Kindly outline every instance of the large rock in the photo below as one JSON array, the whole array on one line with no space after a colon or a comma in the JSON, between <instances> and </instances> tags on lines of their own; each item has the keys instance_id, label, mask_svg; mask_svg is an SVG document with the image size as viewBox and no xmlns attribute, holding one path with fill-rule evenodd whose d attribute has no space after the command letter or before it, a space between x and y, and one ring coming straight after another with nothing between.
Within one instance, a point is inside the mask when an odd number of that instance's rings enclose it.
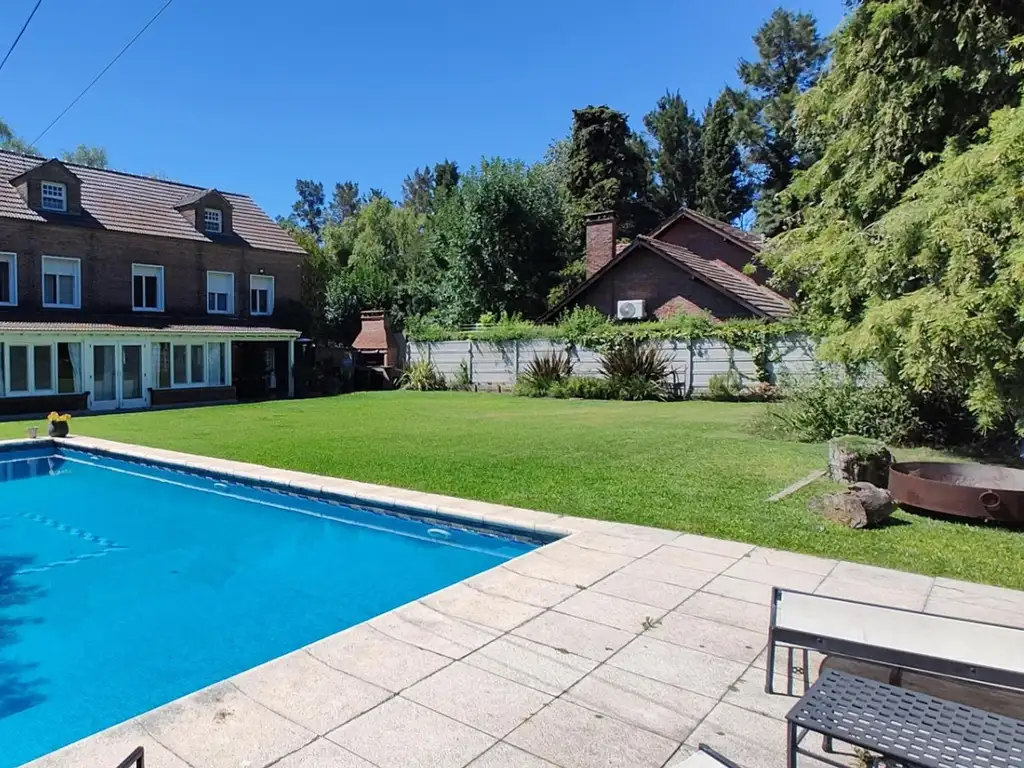
<instances>
[{"instance_id":1,"label":"large rock","mask_svg":"<svg viewBox=\"0 0 1024 768\"><path fill-rule=\"evenodd\" d=\"M829 441L829 475L834 482L851 483L866 482L885 489L888 485L888 474L893 458L887 447L879 441L857 436L843 436Z\"/></svg>"},{"instance_id":2,"label":"large rock","mask_svg":"<svg viewBox=\"0 0 1024 768\"><path fill-rule=\"evenodd\" d=\"M877 526L887 519L895 509L891 495L887 490L866 482L856 482L845 491L829 494L811 501L811 506L827 519L854 529Z\"/></svg>"}]
</instances>

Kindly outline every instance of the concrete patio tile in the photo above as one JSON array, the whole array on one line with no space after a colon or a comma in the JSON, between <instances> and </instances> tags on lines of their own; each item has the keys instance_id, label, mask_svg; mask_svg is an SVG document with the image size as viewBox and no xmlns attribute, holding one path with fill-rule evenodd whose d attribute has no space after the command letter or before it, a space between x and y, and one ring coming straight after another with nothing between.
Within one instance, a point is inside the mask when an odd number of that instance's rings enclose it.
<instances>
[{"instance_id":1,"label":"concrete patio tile","mask_svg":"<svg viewBox=\"0 0 1024 768\"><path fill-rule=\"evenodd\" d=\"M379 704L391 696L390 692L330 667L304 651L298 651L231 678L231 682L247 696L271 710L316 733L322 735Z\"/></svg>"},{"instance_id":2,"label":"concrete patio tile","mask_svg":"<svg viewBox=\"0 0 1024 768\"><path fill-rule=\"evenodd\" d=\"M703 587L701 591L766 606L771 605L772 585L740 579L726 575L719 575Z\"/></svg>"},{"instance_id":3,"label":"concrete patio tile","mask_svg":"<svg viewBox=\"0 0 1024 768\"><path fill-rule=\"evenodd\" d=\"M307 647L308 652L329 666L393 692L398 692L450 663L450 659L391 638L367 625L361 625L354 628L327 638Z\"/></svg>"},{"instance_id":4,"label":"concrete patio tile","mask_svg":"<svg viewBox=\"0 0 1024 768\"><path fill-rule=\"evenodd\" d=\"M504 567L522 575L561 583L573 586L588 586L626 565L635 561L632 557L586 549L563 542L556 543L506 563Z\"/></svg>"},{"instance_id":5,"label":"concrete patio tile","mask_svg":"<svg viewBox=\"0 0 1024 768\"><path fill-rule=\"evenodd\" d=\"M783 588L807 592L812 592L823 580L823 576L805 571L792 569L753 561L747 557L739 561L725 572L725 575L746 580Z\"/></svg>"},{"instance_id":6,"label":"concrete patio tile","mask_svg":"<svg viewBox=\"0 0 1024 768\"><path fill-rule=\"evenodd\" d=\"M739 558L754 550L754 545L691 534L683 534L669 543L674 546L701 552L735 558Z\"/></svg>"},{"instance_id":7,"label":"concrete patio tile","mask_svg":"<svg viewBox=\"0 0 1024 768\"><path fill-rule=\"evenodd\" d=\"M619 572L626 575L693 589L699 589L714 577L714 573L675 565L662 561L652 560L644 558L631 563L622 568Z\"/></svg>"},{"instance_id":8,"label":"concrete patio tile","mask_svg":"<svg viewBox=\"0 0 1024 768\"><path fill-rule=\"evenodd\" d=\"M913 591L924 589L930 589L934 584L934 577L927 576L860 564L841 561L835 568L831 575L837 579L878 586L883 588Z\"/></svg>"},{"instance_id":9,"label":"concrete patio tile","mask_svg":"<svg viewBox=\"0 0 1024 768\"><path fill-rule=\"evenodd\" d=\"M654 639L646 634L638 637L609 660L608 665L621 669L716 699L721 698L746 669L747 665L718 657L699 651Z\"/></svg>"},{"instance_id":10,"label":"concrete patio tile","mask_svg":"<svg viewBox=\"0 0 1024 768\"><path fill-rule=\"evenodd\" d=\"M928 596L928 589L916 589L912 591L892 588L888 589L872 584L867 584L844 580L834 577L827 577L814 592L819 595L871 603L892 607L919 611L923 610Z\"/></svg>"},{"instance_id":11,"label":"concrete patio tile","mask_svg":"<svg viewBox=\"0 0 1024 768\"><path fill-rule=\"evenodd\" d=\"M574 536L570 542L575 546L615 554L620 554L638 558L648 554L659 547L660 543L637 538L632 538L621 535L612 535L595 532L584 532Z\"/></svg>"},{"instance_id":12,"label":"concrete patio tile","mask_svg":"<svg viewBox=\"0 0 1024 768\"><path fill-rule=\"evenodd\" d=\"M979 584L975 584L938 577L931 593L931 597L954 601L959 600L977 605L1013 613L1024 613L1024 592L1010 589Z\"/></svg>"},{"instance_id":13,"label":"concrete patio tile","mask_svg":"<svg viewBox=\"0 0 1024 768\"><path fill-rule=\"evenodd\" d=\"M316 741L302 748L274 764L273 768L374 768L373 764L325 739L317 739ZM149 757L147 752L146 758L147 768L149 765Z\"/></svg>"},{"instance_id":14,"label":"concrete patio tile","mask_svg":"<svg viewBox=\"0 0 1024 768\"><path fill-rule=\"evenodd\" d=\"M560 613L549 611L533 619L513 631L513 635L524 638L598 661L604 661L633 638L635 634L593 622Z\"/></svg>"},{"instance_id":15,"label":"concrete patio tile","mask_svg":"<svg viewBox=\"0 0 1024 768\"><path fill-rule=\"evenodd\" d=\"M556 606L553 610L562 613L610 626L635 634L645 631L645 623L648 619L655 620L664 614L666 609L596 592L591 589L577 594Z\"/></svg>"},{"instance_id":16,"label":"concrete patio tile","mask_svg":"<svg viewBox=\"0 0 1024 768\"><path fill-rule=\"evenodd\" d=\"M697 750L696 748L683 743L673 755L671 759L665 764L665 768L678 768L684 764L686 760L690 758Z\"/></svg>"},{"instance_id":17,"label":"concrete patio tile","mask_svg":"<svg viewBox=\"0 0 1024 768\"><path fill-rule=\"evenodd\" d=\"M645 768L660 768L677 747L677 743L647 731L605 716L563 700L556 700L509 735L505 741L566 768Z\"/></svg>"},{"instance_id":18,"label":"concrete patio tile","mask_svg":"<svg viewBox=\"0 0 1024 768\"><path fill-rule=\"evenodd\" d=\"M138 722L133 720L111 728L26 764L25 768L94 768L98 766L117 766L138 746L144 747L146 764L151 768L191 768L186 763L154 739Z\"/></svg>"},{"instance_id":19,"label":"concrete patio tile","mask_svg":"<svg viewBox=\"0 0 1024 768\"><path fill-rule=\"evenodd\" d=\"M505 631L510 630L542 612L543 608L484 593L463 584L459 583L425 598L421 602L428 607L447 615L483 626Z\"/></svg>"},{"instance_id":20,"label":"concrete patio tile","mask_svg":"<svg viewBox=\"0 0 1024 768\"><path fill-rule=\"evenodd\" d=\"M558 522L558 526L572 533L592 532L612 533L618 524L610 521L566 515L561 517Z\"/></svg>"},{"instance_id":21,"label":"concrete patio tile","mask_svg":"<svg viewBox=\"0 0 1024 768\"><path fill-rule=\"evenodd\" d=\"M244 764L257 768L262 768L312 742L315 734L273 712L249 698L229 683L220 683L141 716L138 720L154 738L190 765L208 768L232 768Z\"/></svg>"},{"instance_id":22,"label":"concrete patio tile","mask_svg":"<svg viewBox=\"0 0 1024 768\"><path fill-rule=\"evenodd\" d=\"M487 504L483 510L483 520L491 522L495 522L514 527L524 528L529 530L562 529L561 516L546 512L509 507Z\"/></svg>"},{"instance_id":23,"label":"concrete patio tile","mask_svg":"<svg viewBox=\"0 0 1024 768\"><path fill-rule=\"evenodd\" d=\"M590 591L606 594L637 602L641 602L667 610L674 608L694 593L692 589L671 584L633 576L622 572L615 572L591 587Z\"/></svg>"},{"instance_id":24,"label":"concrete patio tile","mask_svg":"<svg viewBox=\"0 0 1024 768\"><path fill-rule=\"evenodd\" d=\"M745 557L752 562L806 572L826 577L835 567L838 561L804 554L761 547L756 547Z\"/></svg>"},{"instance_id":25,"label":"concrete patio tile","mask_svg":"<svg viewBox=\"0 0 1024 768\"><path fill-rule=\"evenodd\" d=\"M390 637L453 659L459 659L499 636L499 631L456 619L418 602L413 602L378 617L368 622L373 628Z\"/></svg>"},{"instance_id":26,"label":"concrete patio tile","mask_svg":"<svg viewBox=\"0 0 1024 768\"><path fill-rule=\"evenodd\" d=\"M645 556L644 560L664 563L669 565L717 574L722 572L734 565L738 560L734 557L724 556L666 544Z\"/></svg>"},{"instance_id":27,"label":"concrete patio tile","mask_svg":"<svg viewBox=\"0 0 1024 768\"><path fill-rule=\"evenodd\" d=\"M678 537L678 532L664 529L627 523L615 523L611 532L612 535L624 536L631 538L660 544L669 543Z\"/></svg>"},{"instance_id":28,"label":"concrete patio tile","mask_svg":"<svg viewBox=\"0 0 1024 768\"><path fill-rule=\"evenodd\" d=\"M551 700L552 696L467 664L457 662L404 691L402 696L500 739L524 722Z\"/></svg>"},{"instance_id":29,"label":"concrete patio tile","mask_svg":"<svg viewBox=\"0 0 1024 768\"><path fill-rule=\"evenodd\" d=\"M648 634L652 638L703 651L710 654L739 662L750 664L765 647L767 639L765 634L721 623L690 615L673 612L664 616L658 625L651 629Z\"/></svg>"},{"instance_id":30,"label":"concrete patio tile","mask_svg":"<svg viewBox=\"0 0 1024 768\"><path fill-rule=\"evenodd\" d=\"M798 697L779 694L769 694L765 692L765 675L762 669L751 668L737 681L730 688L729 692L724 696L723 701L737 707L782 720L797 702ZM783 692L787 690L785 678L776 675L775 689ZM798 690L803 693L802 686Z\"/></svg>"},{"instance_id":31,"label":"concrete patio tile","mask_svg":"<svg viewBox=\"0 0 1024 768\"><path fill-rule=\"evenodd\" d=\"M508 635L465 657L464 662L505 678L555 696L560 695L598 665L596 661L578 655L512 635Z\"/></svg>"},{"instance_id":32,"label":"concrete patio tile","mask_svg":"<svg viewBox=\"0 0 1024 768\"><path fill-rule=\"evenodd\" d=\"M698 592L677 608L678 612L763 633L766 639L770 613L768 605L761 605L718 595Z\"/></svg>"},{"instance_id":33,"label":"concrete patio tile","mask_svg":"<svg viewBox=\"0 0 1024 768\"><path fill-rule=\"evenodd\" d=\"M504 742L500 742L471 763L467 768L559 768L553 764L523 751Z\"/></svg>"},{"instance_id":34,"label":"concrete patio tile","mask_svg":"<svg viewBox=\"0 0 1024 768\"><path fill-rule=\"evenodd\" d=\"M677 741L682 741L715 706L716 700L608 665L603 665L579 682L562 697L567 700Z\"/></svg>"},{"instance_id":35,"label":"concrete patio tile","mask_svg":"<svg viewBox=\"0 0 1024 768\"><path fill-rule=\"evenodd\" d=\"M743 709L727 703L720 703L686 741L689 746L696 748L700 743L704 743L745 768L777 768L786 764L786 727L783 721Z\"/></svg>"},{"instance_id":36,"label":"concrete patio tile","mask_svg":"<svg viewBox=\"0 0 1024 768\"><path fill-rule=\"evenodd\" d=\"M396 697L327 735L330 740L382 768L461 768L491 747L496 741L493 737L401 697Z\"/></svg>"},{"instance_id":37,"label":"concrete patio tile","mask_svg":"<svg viewBox=\"0 0 1024 768\"><path fill-rule=\"evenodd\" d=\"M545 608L549 608L579 591L575 586L558 583L524 576L504 567L497 567L466 580L466 584L482 592Z\"/></svg>"},{"instance_id":38,"label":"concrete patio tile","mask_svg":"<svg viewBox=\"0 0 1024 768\"><path fill-rule=\"evenodd\" d=\"M952 600L933 596L927 600L925 610L930 613L967 619L977 621L1024 628L1024 613L1013 613L995 608L982 604L973 604L958 600Z\"/></svg>"}]
</instances>

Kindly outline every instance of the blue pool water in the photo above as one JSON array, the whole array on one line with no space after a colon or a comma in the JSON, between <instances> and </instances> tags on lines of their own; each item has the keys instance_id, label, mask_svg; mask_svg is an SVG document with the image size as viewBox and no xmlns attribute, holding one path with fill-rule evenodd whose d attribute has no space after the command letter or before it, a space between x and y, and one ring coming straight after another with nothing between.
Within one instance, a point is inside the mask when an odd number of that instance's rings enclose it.
<instances>
[{"instance_id":1,"label":"blue pool water","mask_svg":"<svg viewBox=\"0 0 1024 768\"><path fill-rule=\"evenodd\" d=\"M48 449L0 453L0 768L10 768L188 693L269 660L527 552L540 543L482 530L476 531L393 513L382 513L191 473L77 451Z\"/></svg>"}]
</instances>

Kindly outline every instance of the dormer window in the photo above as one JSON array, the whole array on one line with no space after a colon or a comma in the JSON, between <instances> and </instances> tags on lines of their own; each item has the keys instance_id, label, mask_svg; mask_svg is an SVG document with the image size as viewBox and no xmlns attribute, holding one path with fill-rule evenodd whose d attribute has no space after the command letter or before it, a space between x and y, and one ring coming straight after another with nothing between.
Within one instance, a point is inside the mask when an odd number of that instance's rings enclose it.
<instances>
[{"instance_id":1,"label":"dormer window","mask_svg":"<svg viewBox=\"0 0 1024 768\"><path fill-rule=\"evenodd\" d=\"M207 233L220 234L223 228L223 218L221 209L211 208L204 209L204 228Z\"/></svg>"},{"instance_id":2,"label":"dormer window","mask_svg":"<svg viewBox=\"0 0 1024 768\"><path fill-rule=\"evenodd\" d=\"M41 184L41 206L43 210L58 212L67 212L67 188L65 184L52 182L43 181Z\"/></svg>"}]
</instances>

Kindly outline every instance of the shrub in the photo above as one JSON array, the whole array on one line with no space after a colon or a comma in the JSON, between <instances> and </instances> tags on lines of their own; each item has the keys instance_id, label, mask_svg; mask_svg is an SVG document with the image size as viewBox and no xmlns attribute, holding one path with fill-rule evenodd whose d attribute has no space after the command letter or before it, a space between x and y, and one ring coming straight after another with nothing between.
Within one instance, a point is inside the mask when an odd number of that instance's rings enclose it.
<instances>
[{"instance_id":1,"label":"shrub","mask_svg":"<svg viewBox=\"0 0 1024 768\"><path fill-rule=\"evenodd\" d=\"M734 401L739 400L743 392L743 385L739 374L731 368L727 373L714 375L709 378L707 391L703 398L710 400L721 401Z\"/></svg>"},{"instance_id":2,"label":"shrub","mask_svg":"<svg viewBox=\"0 0 1024 768\"><path fill-rule=\"evenodd\" d=\"M767 382L759 381L752 385L743 389L740 395L741 399L756 402L769 402L777 400L781 394L778 386Z\"/></svg>"},{"instance_id":3,"label":"shrub","mask_svg":"<svg viewBox=\"0 0 1024 768\"><path fill-rule=\"evenodd\" d=\"M881 380L858 381L855 377L821 370L813 378L785 390L787 401L771 408L765 413L769 423L764 425L768 430L806 441L817 442L845 435L858 435L894 444L905 444L916 441L923 432L918 410L906 391L897 385Z\"/></svg>"},{"instance_id":4,"label":"shrub","mask_svg":"<svg viewBox=\"0 0 1024 768\"><path fill-rule=\"evenodd\" d=\"M652 344L627 337L612 345L602 356L600 362L600 370L607 380L610 394L614 399L635 400L651 399L660 400L669 399L669 390L665 383L670 371L670 361Z\"/></svg>"},{"instance_id":5,"label":"shrub","mask_svg":"<svg viewBox=\"0 0 1024 768\"><path fill-rule=\"evenodd\" d=\"M546 353L535 356L517 382L517 387L522 393L531 396L541 396L548 393L553 385L571 376L572 368L568 355L559 351L553 350Z\"/></svg>"},{"instance_id":6,"label":"shrub","mask_svg":"<svg viewBox=\"0 0 1024 768\"><path fill-rule=\"evenodd\" d=\"M550 395L557 398L604 399L609 399L611 394L607 379L590 377L574 377L570 376L556 383L550 390Z\"/></svg>"},{"instance_id":7,"label":"shrub","mask_svg":"<svg viewBox=\"0 0 1024 768\"><path fill-rule=\"evenodd\" d=\"M472 382L467 361L464 358L460 363L458 370L451 382L449 382L449 389L456 391L469 391L472 387Z\"/></svg>"},{"instance_id":8,"label":"shrub","mask_svg":"<svg viewBox=\"0 0 1024 768\"><path fill-rule=\"evenodd\" d=\"M399 385L404 389L420 391L433 391L446 389L445 380L430 361L424 359L409 364L406 368L399 381Z\"/></svg>"}]
</instances>

